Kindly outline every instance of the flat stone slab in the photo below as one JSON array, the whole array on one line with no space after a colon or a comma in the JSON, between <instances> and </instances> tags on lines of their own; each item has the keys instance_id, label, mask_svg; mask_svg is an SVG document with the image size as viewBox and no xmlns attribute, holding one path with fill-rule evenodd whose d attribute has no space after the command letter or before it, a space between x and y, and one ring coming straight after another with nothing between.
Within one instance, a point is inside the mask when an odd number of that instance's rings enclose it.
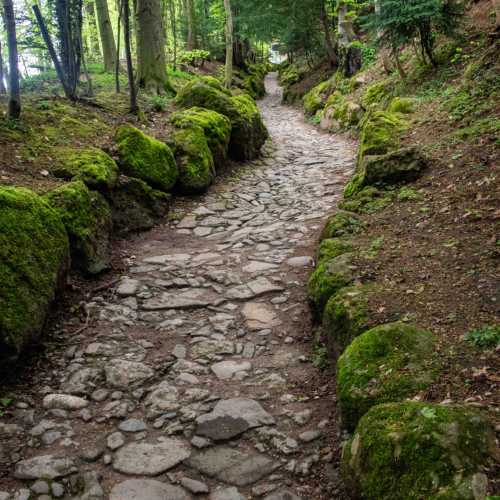
<instances>
[{"instance_id":1,"label":"flat stone slab","mask_svg":"<svg viewBox=\"0 0 500 500\"><path fill-rule=\"evenodd\" d=\"M121 389L126 389L133 385L142 383L154 376L154 370L148 366L142 363L124 360L114 360L105 366L106 382L113 387Z\"/></svg>"},{"instance_id":2,"label":"flat stone slab","mask_svg":"<svg viewBox=\"0 0 500 500\"><path fill-rule=\"evenodd\" d=\"M59 457L51 455L43 455L29 459L23 460L17 463L15 467L14 476L19 479L30 480L34 480L42 478L47 479L54 479L67 476L75 470L73 460L67 457Z\"/></svg>"},{"instance_id":3,"label":"flat stone slab","mask_svg":"<svg viewBox=\"0 0 500 500\"><path fill-rule=\"evenodd\" d=\"M155 480L149 479L131 479L118 484L113 487L110 494L109 500L192 500L193 497L181 488Z\"/></svg>"},{"instance_id":4,"label":"flat stone slab","mask_svg":"<svg viewBox=\"0 0 500 500\"><path fill-rule=\"evenodd\" d=\"M221 298L211 290L203 288L194 288L180 293L164 293L159 296L145 301L142 305L142 309L148 311L178 309L188 309L201 308L216 304Z\"/></svg>"},{"instance_id":5,"label":"flat stone slab","mask_svg":"<svg viewBox=\"0 0 500 500\"><path fill-rule=\"evenodd\" d=\"M209 497L209 500L245 500L245 497L234 487L230 487L228 488L220 489L213 492L211 494Z\"/></svg>"},{"instance_id":6,"label":"flat stone slab","mask_svg":"<svg viewBox=\"0 0 500 500\"><path fill-rule=\"evenodd\" d=\"M243 271L251 274L261 272L278 269L278 266L274 264L260 261L252 261L241 269L243 270Z\"/></svg>"},{"instance_id":7,"label":"flat stone slab","mask_svg":"<svg viewBox=\"0 0 500 500\"><path fill-rule=\"evenodd\" d=\"M183 254L175 254L156 256L150 257L143 259L143 262L149 264L176 264L174 265L184 264L191 259L191 255L182 253Z\"/></svg>"},{"instance_id":8,"label":"flat stone slab","mask_svg":"<svg viewBox=\"0 0 500 500\"><path fill-rule=\"evenodd\" d=\"M256 330L270 328L280 325L281 323L273 307L265 303L249 302L244 305L242 310L242 314L246 321L248 327L252 330Z\"/></svg>"},{"instance_id":9,"label":"flat stone slab","mask_svg":"<svg viewBox=\"0 0 500 500\"><path fill-rule=\"evenodd\" d=\"M117 287L116 292L118 296L123 297L127 297L135 295L138 291L141 284L139 280L127 278L124 278Z\"/></svg>"},{"instance_id":10,"label":"flat stone slab","mask_svg":"<svg viewBox=\"0 0 500 500\"><path fill-rule=\"evenodd\" d=\"M228 380L234 377L237 373L250 371L252 368L252 364L247 361L238 362L238 361L227 360L229 361L223 361L212 365L211 369L219 379Z\"/></svg>"},{"instance_id":11,"label":"flat stone slab","mask_svg":"<svg viewBox=\"0 0 500 500\"><path fill-rule=\"evenodd\" d=\"M56 409L73 410L77 410L82 409L88 406L89 402L85 399L79 397L66 394L50 394L45 396L43 400L43 407L46 409Z\"/></svg>"},{"instance_id":12,"label":"flat stone slab","mask_svg":"<svg viewBox=\"0 0 500 500\"><path fill-rule=\"evenodd\" d=\"M185 460L190 456L190 447L181 441L173 439L167 439L159 444L139 443L132 443L125 446L116 453L113 460L113 468L116 470L125 474L155 476L168 470Z\"/></svg>"},{"instance_id":13,"label":"flat stone slab","mask_svg":"<svg viewBox=\"0 0 500 500\"><path fill-rule=\"evenodd\" d=\"M251 454L227 447L222 446L196 452L186 461L186 465L210 477L213 477L228 484L236 486L246 486L254 483L270 474L280 466L280 465L264 455L256 454Z\"/></svg>"},{"instance_id":14,"label":"flat stone slab","mask_svg":"<svg viewBox=\"0 0 500 500\"><path fill-rule=\"evenodd\" d=\"M234 344L229 341L207 340L203 340L192 345L191 350L191 356L194 358L211 356L218 355L230 355L234 353Z\"/></svg>"},{"instance_id":15,"label":"flat stone slab","mask_svg":"<svg viewBox=\"0 0 500 500\"><path fill-rule=\"evenodd\" d=\"M236 418L226 415L212 415L211 417L198 423L196 434L202 436L207 437L214 441L226 441L242 434L247 431L250 427L247 422L247 421L241 418Z\"/></svg>"},{"instance_id":16,"label":"flat stone slab","mask_svg":"<svg viewBox=\"0 0 500 500\"><path fill-rule=\"evenodd\" d=\"M289 266L297 268L306 267L312 266L314 262L312 258L309 256L296 256L298 257L293 257L287 260L286 262Z\"/></svg>"},{"instance_id":17,"label":"flat stone slab","mask_svg":"<svg viewBox=\"0 0 500 500\"><path fill-rule=\"evenodd\" d=\"M279 490L281 491L271 493L271 494L266 496L263 500L302 500L302 497L299 497L289 490Z\"/></svg>"}]
</instances>

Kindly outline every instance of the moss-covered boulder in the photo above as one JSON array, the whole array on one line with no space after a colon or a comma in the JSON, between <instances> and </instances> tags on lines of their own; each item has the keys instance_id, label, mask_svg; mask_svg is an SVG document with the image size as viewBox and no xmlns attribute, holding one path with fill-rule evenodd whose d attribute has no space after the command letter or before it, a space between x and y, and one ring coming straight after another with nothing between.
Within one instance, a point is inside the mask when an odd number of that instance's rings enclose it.
<instances>
[{"instance_id":1,"label":"moss-covered boulder","mask_svg":"<svg viewBox=\"0 0 500 500\"><path fill-rule=\"evenodd\" d=\"M355 338L368 329L370 323L369 312L369 304L371 298L376 291L375 285L365 285L357 284L348 287L344 287L329 299L324 310L322 324L323 332L331 357L335 359L339 357Z\"/></svg>"},{"instance_id":2,"label":"moss-covered boulder","mask_svg":"<svg viewBox=\"0 0 500 500\"><path fill-rule=\"evenodd\" d=\"M268 136L268 132L264 125L257 107L252 98L245 94L231 97L199 80L194 80L185 86L177 96L176 103L181 108L200 107L215 111L229 118L231 122L232 129L229 147L229 154L231 158L240 161L248 161L257 157Z\"/></svg>"},{"instance_id":3,"label":"moss-covered boulder","mask_svg":"<svg viewBox=\"0 0 500 500\"><path fill-rule=\"evenodd\" d=\"M374 213L383 209L390 205L392 202L394 197L393 193L375 188L376 187L368 186L363 188L358 192L340 202L338 207L344 210L361 214L365 213L368 214Z\"/></svg>"},{"instance_id":4,"label":"moss-covered boulder","mask_svg":"<svg viewBox=\"0 0 500 500\"><path fill-rule=\"evenodd\" d=\"M415 100L410 98L398 97L393 98L388 107L388 111L394 113L398 113L409 114L414 112L415 104Z\"/></svg>"},{"instance_id":5,"label":"moss-covered boulder","mask_svg":"<svg viewBox=\"0 0 500 500\"><path fill-rule=\"evenodd\" d=\"M320 127L331 132L336 132L358 126L364 114L362 107L356 102L345 97L341 92L337 91L330 95L324 109L321 114L321 118Z\"/></svg>"},{"instance_id":6,"label":"moss-covered boulder","mask_svg":"<svg viewBox=\"0 0 500 500\"><path fill-rule=\"evenodd\" d=\"M346 253L353 252L355 248L354 243L350 241L343 238L328 238L321 241L317 251L317 260L318 264L332 259Z\"/></svg>"},{"instance_id":7,"label":"moss-covered boulder","mask_svg":"<svg viewBox=\"0 0 500 500\"><path fill-rule=\"evenodd\" d=\"M200 126L182 129L176 129L173 134L173 147L179 170L179 176L176 188L186 194L194 194L203 192L211 185L215 177L215 167L213 157L203 130Z\"/></svg>"},{"instance_id":8,"label":"moss-covered boulder","mask_svg":"<svg viewBox=\"0 0 500 500\"><path fill-rule=\"evenodd\" d=\"M335 77L320 83L314 87L307 93L303 96L303 105L305 114L309 116L313 116L319 111L323 109L327 103L329 97L335 90L337 84Z\"/></svg>"},{"instance_id":9,"label":"moss-covered boulder","mask_svg":"<svg viewBox=\"0 0 500 500\"><path fill-rule=\"evenodd\" d=\"M435 339L432 333L417 327L400 322L395 322L370 329L354 339L338 360L337 369L337 398L343 426L349 430L353 430L362 416L373 406L383 403L401 401L415 396L421 391L425 390L436 377L439 371L436 361L433 356L435 352Z\"/></svg>"},{"instance_id":10,"label":"moss-covered boulder","mask_svg":"<svg viewBox=\"0 0 500 500\"><path fill-rule=\"evenodd\" d=\"M223 165L227 159L229 142L231 134L231 122L227 117L214 111L198 107L191 108L171 114L170 122L177 128L188 129L194 127L202 127L214 160L216 166Z\"/></svg>"},{"instance_id":11,"label":"moss-covered boulder","mask_svg":"<svg viewBox=\"0 0 500 500\"><path fill-rule=\"evenodd\" d=\"M102 150L95 148L76 149L68 148L58 148L56 151L56 165L51 168L52 175L67 180L79 180L84 182L90 189L94 189L102 191L108 191L114 187L117 181L119 172L118 168L114 160Z\"/></svg>"},{"instance_id":12,"label":"moss-covered boulder","mask_svg":"<svg viewBox=\"0 0 500 500\"><path fill-rule=\"evenodd\" d=\"M123 125L118 128L116 138L119 157L119 164L122 171L128 175L143 180L152 187L167 192L171 190L175 184L179 174L173 153L167 145L145 134L136 128L130 125Z\"/></svg>"},{"instance_id":13,"label":"moss-covered boulder","mask_svg":"<svg viewBox=\"0 0 500 500\"><path fill-rule=\"evenodd\" d=\"M392 81L387 79L388 80L377 81L368 86L361 97L361 103L364 109L367 109L379 107L385 107L391 99L394 85Z\"/></svg>"},{"instance_id":14,"label":"moss-covered boulder","mask_svg":"<svg viewBox=\"0 0 500 500\"><path fill-rule=\"evenodd\" d=\"M113 231L118 234L123 235L134 232L144 231L150 229L158 222L167 215L170 203L171 195L152 188L143 181L139 179L124 176L120 176L117 184L114 190L110 193L109 198L112 210Z\"/></svg>"},{"instance_id":15,"label":"moss-covered boulder","mask_svg":"<svg viewBox=\"0 0 500 500\"><path fill-rule=\"evenodd\" d=\"M483 471L494 462L496 444L494 432L486 416L477 410L465 405L443 405L414 402L401 402L375 406L361 419L354 435L344 446L342 460L342 473L346 486L352 497L370 500L477 500L486 498L488 481Z\"/></svg>"},{"instance_id":16,"label":"moss-covered boulder","mask_svg":"<svg viewBox=\"0 0 500 500\"><path fill-rule=\"evenodd\" d=\"M428 165L428 160L418 147L414 146L396 150L383 155L376 155L366 156L358 166L355 174L346 188L343 195L348 198L361 195L364 186L383 185L389 185L414 181L420 177ZM351 205L345 205L342 207L347 209ZM363 199L367 197L362 195Z\"/></svg>"},{"instance_id":17,"label":"moss-covered boulder","mask_svg":"<svg viewBox=\"0 0 500 500\"><path fill-rule=\"evenodd\" d=\"M328 219L321 234L321 240L329 238L335 238L357 233L361 231L363 227L363 223L357 215L351 212L339 211Z\"/></svg>"},{"instance_id":18,"label":"moss-covered boulder","mask_svg":"<svg viewBox=\"0 0 500 500\"><path fill-rule=\"evenodd\" d=\"M226 88L220 80L212 76L207 75L207 76L198 77L202 82L219 91L229 96L231 96L232 95L230 90Z\"/></svg>"},{"instance_id":19,"label":"moss-covered boulder","mask_svg":"<svg viewBox=\"0 0 500 500\"><path fill-rule=\"evenodd\" d=\"M0 359L5 360L15 360L23 348L39 337L42 331L50 306L54 299L57 291L64 283L64 278L69 266L69 249L68 238L63 224L57 213L41 197L26 189L0 186Z\"/></svg>"},{"instance_id":20,"label":"moss-covered boulder","mask_svg":"<svg viewBox=\"0 0 500 500\"><path fill-rule=\"evenodd\" d=\"M318 265L308 281L308 295L318 315L322 315L324 308L330 297L342 288L352 283L354 279L356 267L354 264L354 253L346 253L332 259L323 261Z\"/></svg>"},{"instance_id":21,"label":"moss-covered boulder","mask_svg":"<svg viewBox=\"0 0 500 500\"><path fill-rule=\"evenodd\" d=\"M112 228L111 211L108 204L102 195L97 192L90 191L82 181L75 181L59 187L49 192L45 196L48 202L59 215L65 227L69 237L72 267L88 274L98 274L109 267L109 239Z\"/></svg>"}]
</instances>

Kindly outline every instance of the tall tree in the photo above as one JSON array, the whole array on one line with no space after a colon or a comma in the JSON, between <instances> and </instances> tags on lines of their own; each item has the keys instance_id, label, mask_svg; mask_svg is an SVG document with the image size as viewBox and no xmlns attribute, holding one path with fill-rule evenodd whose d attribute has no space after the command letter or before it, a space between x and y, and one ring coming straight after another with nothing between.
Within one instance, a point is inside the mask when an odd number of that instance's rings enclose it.
<instances>
[{"instance_id":1,"label":"tall tree","mask_svg":"<svg viewBox=\"0 0 500 500\"><path fill-rule=\"evenodd\" d=\"M124 40L126 56L128 81L129 85L130 107L130 111L135 114L138 110L137 99L137 93L133 69L131 49L130 38L130 13L129 0L122 0L120 8L123 14L124 34Z\"/></svg>"},{"instance_id":2,"label":"tall tree","mask_svg":"<svg viewBox=\"0 0 500 500\"><path fill-rule=\"evenodd\" d=\"M162 11L161 0L137 0L136 14L137 28L137 53L138 71L137 80L140 87L150 91L161 93L170 88L166 71L165 36Z\"/></svg>"},{"instance_id":3,"label":"tall tree","mask_svg":"<svg viewBox=\"0 0 500 500\"><path fill-rule=\"evenodd\" d=\"M185 6L187 22L187 39L186 50L191 51L196 48L196 41L195 24L194 11L193 0L185 0Z\"/></svg>"},{"instance_id":4,"label":"tall tree","mask_svg":"<svg viewBox=\"0 0 500 500\"><path fill-rule=\"evenodd\" d=\"M103 56L104 68L106 72L111 72L115 69L116 48L114 36L111 22L109 12L107 0L95 0L96 9Z\"/></svg>"},{"instance_id":5,"label":"tall tree","mask_svg":"<svg viewBox=\"0 0 500 500\"><path fill-rule=\"evenodd\" d=\"M353 20L349 13L349 3L345 0L340 0L338 7L338 24L339 42L341 61L344 74L349 77L353 75L362 68L362 58L360 49L352 45L352 42L356 40L353 24Z\"/></svg>"},{"instance_id":6,"label":"tall tree","mask_svg":"<svg viewBox=\"0 0 500 500\"><path fill-rule=\"evenodd\" d=\"M325 44L329 62L332 68L338 66L338 59L333 42L331 33L332 29L327 9L326 0L321 0L320 11L321 20L325 36Z\"/></svg>"},{"instance_id":7,"label":"tall tree","mask_svg":"<svg viewBox=\"0 0 500 500\"><path fill-rule=\"evenodd\" d=\"M226 16L226 26L225 30L226 44L226 50L225 73L225 87L230 88L232 83L233 67L233 15L230 0L224 0L224 5Z\"/></svg>"},{"instance_id":8,"label":"tall tree","mask_svg":"<svg viewBox=\"0 0 500 500\"><path fill-rule=\"evenodd\" d=\"M4 71L4 67L2 49L2 45L0 40L0 94L4 94L6 93L6 89L4 79L5 78Z\"/></svg>"},{"instance_id":9,"label":"tall tree","mask_svg":"<svg viewBox=\"0 0 500 500\"><path fill-rule=\"evenodd\" d=\"M21 102L19 82L18 55L16 28L16 23L14 9L12 0L3 0L4 20L7 33L7 39L9 55L9 95L8 114L9 118L15 119L19 118L21 111Z\"/></svg>"},{"instance_id":10,"label":"tall tree","mask_svg":"<svg viewBox=\"0 0 500 500\"><path fill-rule=\"evenodd\" d=\"M86 14L85 18L86 22L86 31L88 39L87 47L88 45L89 59L91 61L96 61L100 59L101 53L99 44L98 33L98 29L96 19L95 6L93 0L87 0L85 4L85 8Z\"/></svg>"}]
</instances>

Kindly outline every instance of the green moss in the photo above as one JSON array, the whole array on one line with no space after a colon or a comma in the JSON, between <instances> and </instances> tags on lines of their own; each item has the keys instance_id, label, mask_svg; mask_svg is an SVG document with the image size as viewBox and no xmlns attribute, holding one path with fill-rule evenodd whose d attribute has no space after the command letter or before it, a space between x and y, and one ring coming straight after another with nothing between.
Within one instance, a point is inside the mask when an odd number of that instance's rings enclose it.
<instances>
[{"instance_id":1,"label":"green moss","mask_svg":"<svg viewBox=\"0 0 500 500\"><path fill-rule=\"evenodd\" d=\"M368 329L369 323L368 305L371 294L375 292L376 288L372 285L354 285L352 286L343 288L329 299L325 308L322 321L323 331L331 356L336 359L351 343L355 338Z\"/></svg>"},{"instance_id":2,"label":"green moss","mask_svg":"<svg viewBox=\"0 0 500 500\"><path fill-rule=\"evenodd\" d=\"M214 111L198 107L195 107L172 114L170 120L173 125L179 128L184 128L201 127L203 130L216 165L223 165L227 158L229 142L231 134L231 122L227 117Z\"/></svg>"},{"instance_id":3,"label":"green moss","mask_svg":"<svg viewBox=\"0 0 500 500\"><path fill-rule=\"evenodd\" d=\"M229 96L231 96L232 95L230 90L225 87L224 86L222 82L216 78L212 76L204 76L199 78L204 83L217 90Z\"/></svg>"},{"instance_id":4,"label":"green moss","mask_svg":"<svg viewBox=\"0 0 500 500\"><path fill-rule=\"evenodd\" d=\"M350 212L340 211L329 218L322 232L320 240L323 240L329 238L334 238L357 233L361 231L363 227L363 223L357 215Z\"/></svg>"},{"instance_id":5,"label":"green moss","mask_svg":"<svg viewBox=\"0 0 500 500\"><path fill-rule=\"evenodd\" d=\"M161 191L154 190L142 180L123 176L121 175L115 188L109 195L112 210L113 230L119 234L124 234L151 229L159 220L167 215L171 196Z\"/></svg>"},{"instance_id":6,"label":"green moss","mask_svg":"<svg viewBox=\"0 0 500 500\"><path fill-rule=\"evenodd\" d=\"M153 187L166 191L171 190L177 180L179 174L172 151L167 145L153 138L148 136L130 125L124 125L118 128L116 135L120 167L126 174L143 180Z\"/></svg>"},{"instance_id":7,"label":"green moss","mask_svg":"<svg viewBox=\"0 0 500 500\"><path fill-rule=\"evenodd\" d=\"M485 498L487 481L483 473L494 460L496 446L494 432L485 415L477 410L465 405L442 405L409 401L375 406L361 419L353 437L344 447L342 459L342 474L348 490L355 496L371 500L451 500Z\"/></svg>"},{"instance_id":8,"label":"green moss","mask_svg":"<svg viewBox=\"0 0 500 500\"><path fill-rule=\"evenodd\" d=\"M196 79L185 85L177 95L175 102L178 107L185 108L200 107L215 111L227 117L232 121L238 114L236 109L231 99L231 95L211 84L200 79Z\"/></svg>"},{"instance_id":9,"label":"green moss","mask_svg":"<svg viewBox=\"0 0 500 500\"><path fill-rule=\"evenodd\" d=\"M397 322L376 327L367 331L355 339L338 360L337 387L337 395L343 426L349 430L353 430L362 416L373 406L387 402L394 402L414 397L418 392L426 389L437 375L436 363L432 356L435 351L435 339L431 333L414 326Z\"/></svg>"},{"instance_id":10,"label":"green moss","mask_svg":"<svg viewBox=\"0 0 500 500\"><path fill-rule=\"evenodd\" d=\"M303 104L304 110L306 115L311 116L315 114L319 111L324 108L328 101L330 95L335 89L336 83L334 79L330 79L319 84L309 91L303 98Z\"/></svg>"},{"instance_id":11,"label":"green moss","mask_svg":"<svg viewBox=\"0 0 500 500\"><path fill-rule=\"evenodd\" d=\"M179 176L177 187L184 193L190 194L203 192L210 186L214 179L215 175L215 169L213 157L208 145L203 129L199 127L194 126L190 128L178 129L173 133L173 138L175 150L175 154L178 161L180 175Z\"/></svg>"},{"instance_id":12,"label":"green moss","mask_svg":"<svg viewBox=\"0 0 500 500\"><path fill-rule=\"evenodd\" d=\"M383 209L390 205L392 203L393 197L392 193L384 191L368 186L350 197L339 203L339 208L344 210L361 214L365 213L369 214L374 213Z\"/></svg>"},{"instance_id":13,"label":"green moss","mask_svg":"<svg viewBox=\"0 0 500 500\"><path fill-rule=\"evenodd\" d=\"M44 197L59 215L68 233L73 267L87 274L97 274L109 267L109 238L112 226L110 208L103 196L96 192L91 192L82 181L76 181L64 185L49 192Z\"/></svg>"},{"instance_id":14,"label":"green moss","mask_svg":"<svg viewBox=\"0 0 500 500\"><path fill-rule=\"evenodd\" d=\"M361 98L361 103L364 109L368 109L376 107L384 107L390 99L392 94L393 85L390 80L381 80L383 81L378 81L368 86L364 92Z\"/></svg>"},{"instance_id":15,"label":"green moss","mask_svg":"<svg viewBox=\"0 0 500 500\"><path fill-rule=\"evenodd\" d=\"M321 263L324 261L330 260L342 254L351 252L354 250L354 246L352 242L346 240L341 238L328 238L321 241L317 253L317 262Z\"/></svg>"},{"instance_id":16,"label":"green moss","mask_svg":"<svg viewBox=\"0 0 500 500\"><path fill-rule=\"evenodd\" d=\"M57 148L55 155L58 164L51 170L54 176L69 180L82 180L89 188L106 191L112 189L116 183L118 176L118 168L114 160L103 151L96 148L88 148L80 150L69 148Z\"/></svg>"},{"instance_id":17,"label":"green moss","mask_svg":"<svg viewBox=\"0 0 500 500\"><path fill-rule=\"evenodd\" d=\"M414 112L415 104L415 100L410 98L394 97L390 103L388 107L388 111L392 113L397 113L410 114Z\"/></svg>"},{"instance_id":18,"label":"green moss","mask_svg":"<svg viewBox=\"0 0 500 500\"><path fill-rule=\"evenodd\" d=\"M353 264L354 253L346 253L332 259L323 261L318 265L308 281L308 295L318 314L321 315L326 304L332 295L345 286L349 285L353 281L355 267Z\"/></svg>"},{"instance_id":19,"label":"green moss","mask_svg":"<svg viewBox=\"0 0 500 500\"><path fill-rule=\"evenodd\" d=\"M16 359L21 350L40 335L51 303L54 299L57 288L64 283L62 279L69 264L69 251L68 238L64 227L58 215L43 199L27 189L0 186L0 358Z\"/></svg>"}]
</instances>

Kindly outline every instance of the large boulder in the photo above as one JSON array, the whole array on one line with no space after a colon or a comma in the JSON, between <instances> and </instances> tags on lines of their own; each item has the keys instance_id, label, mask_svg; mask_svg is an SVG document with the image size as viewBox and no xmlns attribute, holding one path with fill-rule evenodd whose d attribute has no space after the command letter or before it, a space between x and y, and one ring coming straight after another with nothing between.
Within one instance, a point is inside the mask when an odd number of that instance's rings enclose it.
<instances>
[{"instance_id":1,"label":"large boulder","mask_svg":"<svg viewBox=\"0 0 500 500\"><path fill-rule=\"evenodd\" d=\"M127 175L143 180L152 187L167 192L171 190L175 184L179 174L173 153L167 145L145 134L138 129L130 125L122 125L117 130L116 137L120 168Z\"/></svg>"},{"instance_id":2,"label":"large boulder","mask_svg":"<svg viewBox=\"0 0 500 500\"><path fill-rule=\"evenodd\" d=\"M496 446L494 431L486 416L477 410L464 405L442 405L409 401L375 406L361 419L354 435L344 446L342 461L342 475L352 498L361 498L369 500L478 500L487 498L488 482L483 470L495 462Z\"/></svg>"},{"instance_id":3,"label":"large boulder","mask_svg":"<svg viewBox=\"0 0 500 500\"><path fill-rule=\"evenodd\" d=\"M82 181L75 181L59 187L49 192L45 196L49 203L59 215L68 233L70 245L72 266L86 274L94 275L101 272L109 267L109 239L112 228L111 212L108 204L102 195L97 192L90 191Z\"/></svg>"},{"instance_id":4,"label":"large boulder","mask_svg":"<svg viewBox=\"0 0 500 500\"><path fill-rule=\"evenodd\" d=\"M200 193L206 190L212 183L215 177L215 167L213 157L202 127L194 127L188 128L176 129L173 134L173 145L180 175L177 183L177 187L182 193L191 194Z\"/></svg>"},{"instance_id":5,"label":"large boulder","mask_svg":"<svg viewBox=\"0 0 500 500\"><path fill-rule=\"evenodd\" d=\"M0 186L0 359L16 359L23 348L40 336L51 304L59 288L63 286L65 275L69 266L69 249L68 238L63 224L58 215L43 199L27 189Z\"/></svg>"},{"instance_id":6,"label":"large boulder","mask_svg":"<svg viewBox=\"0 0 500 500\"><path fill-rule=\"evenodd\" d=\"M108 198L111 204L112 212L113 230L117 233L122 235L133 232L144 231L150 229L160 220L167 215L170 203L171 195L152 188L143 181L139 179L124 176L120 176L117 184L114 190L110 193Z\"/></svg>"},{"instance_id":7,"label":"large boulder","mask_svg":"<svg viewBox=\"0 0 500 500\"><path fill-rule=\"evenodd\" d=\"M198 107L194 107L171 114L170 122L177 128L186 129L202 127L209 147L214 159L215 165L218 166L222 165L226 162L227 158L229 142L231 134L231 122L227 117L215 111L210 110Z\"/></svg>"},{"instance_id":8,"label":"large boulder","mask_svg":"<svg viewBox=\"0 0 500 500\"><path fill-rule=\"evenodd\" d=\"M370 329L354 339L337 361L337 396L343 427L351 431L355 428L360 418L372 407L378 404L389 402L395 402L415 397L419 393L427 388L440 372L435 357L435 339L432 333L417 327L400 322L395 322Z\"/></svg>"},{"instance_id":9,"label":"large boulder","mask_svg":"<svg viewBox=\"0 0 500 500\"><path fill-rule=\"evenodd\" d=\"M196 79L188 83L178 94L176 98L176 105L182 108L200 107L215 111L227 117L231 121L232 129L229 147L229 154L231 158L240 161L248 161L257 157L268 136L268 132L263 123L257 107L252 98L245 94L232 97L199 79Z\"/></svg>"},{"instance_id":10,"label":"large boulder","mask_svg":"<svg viewBox=\"0 0 500 500\"><path fill-rule=\"evenodd\" d=\"M355 253L345 253L332 259L319 263L309 280L308 285L308 296L316 311L320 316L323 312L324 308L330 297L342 288L353 282L355 276L354 272L357 267L353 264Z\"/></svg>"},{"instance_id":11,"label":"large boulder","mask_svg":"<svg viewBox=\"0 0 500 500\"><path fill-rule=\"evenodd\" d=\"M68 148L59 148L56 153L57 157L55 166L51 168L52 174L66 180L81 180L91 189L103 191L110 191L116 184L118 177L119 170L114 160L102 150L95 148L76 149Z\"/></svg>"},{"instance_id":12,"label":"large boulder","mask_svg":"<svg viewBox=\"0 0 500 500\"><path fill-rule=\"evenodd\" d=\"M334 76L332 79L321 82L304 95L303 102L304 111L307 116L312 116L324 108L329 97L335 90L337 82Z\"/></svg>"}]
</instances>

